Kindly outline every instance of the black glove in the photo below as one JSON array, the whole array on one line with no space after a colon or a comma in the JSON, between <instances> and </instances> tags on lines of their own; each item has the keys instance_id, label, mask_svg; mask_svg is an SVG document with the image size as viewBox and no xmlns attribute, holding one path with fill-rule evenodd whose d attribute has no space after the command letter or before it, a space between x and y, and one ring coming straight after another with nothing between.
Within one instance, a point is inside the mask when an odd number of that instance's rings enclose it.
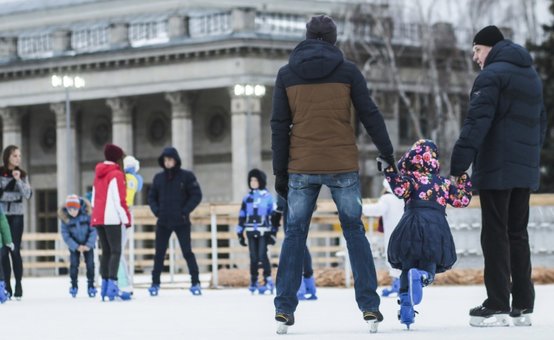
<instances>
[{"instance_id":1,"label":"black glove","mask_svg":"<svg viewBox=\"0 0 554 340\"><path fill-rule=\"evenodd\" d=\"M391 154L392 155L382 156L384 155L379 155L377 159L377 163L378 171L383 172L390 166L392 166L394 170L394 172L398 172L396 165L396 163L393 155Z\"/></svg>"},{"instance_id":2,"label":"black glove","mask_svg":"<svg viewBox=\"0 0 554 340\"><path fill-rule=\"evenodd\" d=\"M280 223L282 215L282 213L274 211L271 216L271 224L273 228L277 228L280 227L281 224Z\"/></svg>"},{"instance_id":3,"label":"black glove","mask_svg":"<svg viewBox=\"0 0 554 340\"><path fill-rule=\"evenodd\" d=\"M242 233L237 233L237 235L239 239L239 244L242 246L246 247L247 245L244 234Z\"/></svg>"},{"instance_id":4,"label":"black glove","mask_svg":"<svg viewBox=\"0 0 554 340\"><path fill-rule=\"evenodd\" d=\"M276 243L276 232L272 232L265 234L266 236L266 241L268 245L275 245Z\"/></svg>"},{"instance_id":5,"label":"black glove","mask_svg":"<svg viewBox=\"0 0 554 340\"><path fill-rule=\"evenodd\" d=\"M286 174L284 175L276 175L275 182L275 189L278 195L279 195L284 199L286 200L288 195L288 175Z\"/></svg>"}]
</instances>

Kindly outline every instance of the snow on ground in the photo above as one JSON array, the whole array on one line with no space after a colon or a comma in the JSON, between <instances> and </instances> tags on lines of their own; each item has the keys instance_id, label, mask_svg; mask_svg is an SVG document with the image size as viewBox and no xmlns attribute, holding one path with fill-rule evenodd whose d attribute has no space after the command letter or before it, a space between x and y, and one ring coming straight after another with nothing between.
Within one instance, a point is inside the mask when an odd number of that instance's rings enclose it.
<instances>
[{"instance_id":1,"label":"snow on ground","mask_svg":"<svg viewBox=\"0 0 554 340\"><path fill-rule=\"evenodd\" d=\"M83 289L74 300L68 293L68 278L24 278L24 298L20 301L10 301L0 306L0 339L13 340L42 339L68 340L107 339L136 339L153 340L178 339L185 340L216 339L220 340L283 339L392 339L406 338L411 340L446 339L552 339L554 332L554 317L551 308L554 297L554 285L536 285L536 303L532 327L474 328L468 325L468 310L481 303L485 296L484 286L433 286L425 289L423 303L416 309L420 312L409 333L396 319L397 305L395 298L382 299L381 310L385 317L377 334L369 334L368 328L356 307L353 289L325 288L318 289L319 301L301 301L296 313L296 325L289 327L289 335L275 335L273 296L253 296L245 289L234 289L204 290L202 296L193 296L185 289L184 276L178 285L162 285L159 297L150 297L144 285L134 291L135 300L128 302L101 302L100 298L90 299ZM146 283L149 278L139 277L137 281Z\"/></svg>"}]
</instances>

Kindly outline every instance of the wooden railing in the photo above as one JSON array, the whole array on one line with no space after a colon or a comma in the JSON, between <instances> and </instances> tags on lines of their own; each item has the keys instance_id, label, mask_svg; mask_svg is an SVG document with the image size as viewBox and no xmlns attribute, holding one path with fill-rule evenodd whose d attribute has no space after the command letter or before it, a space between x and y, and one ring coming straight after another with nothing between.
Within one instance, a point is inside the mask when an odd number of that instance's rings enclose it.
<instances>
[{"instance_id":1,"label":"wooden railing","mask_svg":"<svg viewBox=\"0 0 554 340\"><path fill-rule=\"evenodd\" d=\"M199 265L212 273L212 282L216 287L218 282L217 269L221 267L247 267L249 260L247 248L239 246L234 228L239 210L239 204L221 204L205 203L196 208L191 217L193 227L191 235L193 247ZM349 277L348 259L335 205L331 200L319 200L311 222L320 226L317 230L311 230L309 234L310 249L314 264L325 266L343 266ZM26 269L50 269L57 270L68 266L68 252L59 233L24 233L22 241L27 242L23 247L24 265ZM136 206L132 209L135 227L130 235L129 248L125 251L129 258L132 271L151 267L153 263L155 232L145 230L157 223L148 206ZM168 253L168 263L172 280L177 267L186 264L180 255L175 237L171 237ZM531 205L542 206L554 206L554 194L531 195ZM269 254L274 264L279 255L284 232L279 232L277 244L269 249ZM52 241L56 245L49 249L36 249L39 241ZM379 253L378 246L372 244L374 257L383 257L385 254ZM479 200L476 196L472 201L470 207L479 208ZM372 241L373 228L368 228L368 238ZM365 220L369 225L373 225L374 220ZM363 202L368 204L370 199ZM344 255L337 257L337 253Z\"/></svg>"}]
</instances>

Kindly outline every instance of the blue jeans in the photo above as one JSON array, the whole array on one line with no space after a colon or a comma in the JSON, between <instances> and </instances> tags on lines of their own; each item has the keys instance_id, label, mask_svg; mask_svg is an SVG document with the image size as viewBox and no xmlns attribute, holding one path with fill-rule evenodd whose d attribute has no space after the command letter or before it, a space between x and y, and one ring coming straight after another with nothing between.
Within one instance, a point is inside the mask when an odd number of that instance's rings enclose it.
<instances>
[{"instance_id":1,"label":"blue jeans","mask_svg":"<svg viewBox=\"0 0 554 340\"><path fill-rule=\"evenodd\" d=\"M282 247L277 274L276 286L277 294L274 301L276 312L293 313L299 303L296 294L301 284L304 254L309 227L316 202L322 185L326 185L330 190L339 214L339 218L347 245L354 278L355 294L358 306L361 311L375 311L379 310L380 298L376 291L377 287L377 278L372 254L361 219L362 209L359 177L357 172L333 174L289 174L287 205L285 220L285 237Z\"/></svg>"}]
</instances>

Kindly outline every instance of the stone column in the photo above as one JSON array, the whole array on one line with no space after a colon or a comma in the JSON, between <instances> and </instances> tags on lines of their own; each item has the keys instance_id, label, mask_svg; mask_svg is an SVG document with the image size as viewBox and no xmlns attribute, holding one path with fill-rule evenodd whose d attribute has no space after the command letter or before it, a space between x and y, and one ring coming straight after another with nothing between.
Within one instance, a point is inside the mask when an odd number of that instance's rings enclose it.
<instances>
[{"instance_id":1,"label":"stone column","mask_svg":"<svg viewBox=\"0 0 554 340\"><path fill-rule=\"evenodd\" d=\"M4 108L0 108L0 115L2 119L3 132L2 147L3 149L9 145L15 145L21 148L22 146L21 115L16 108L12 107L6 107Z\"/></svg>"},{"instance_id":2,"label":"stone column","mask_svg":"<svg viewBox=\"0 0 554 340\"><path fill-rule=\"evenodd\" d=\"M58 206L62 205L65 201L67 194L80 194L79 178L77 154L77 142L75 124L75 115L70 113L69 140L66 127L66 108L65 103L51 103L50 110L55 114L56 122L56 140L57 190ZM68 142L70 147L68 149Z\"/></svg>"},{"instance_id":3,"label":"stone column","mask_svg":"<svg viewBox=\"0 0 554 340\"><path fill-rule=\"evenodd\" d=\"M236 96L231 92L232 155L233 189L233 201L237 202L241 200L246 188L248 171L253 168L261 168L261 98L257 97Z\"/></svg>"},{"instance_id":4,"label":"stone column","mask_svg":"<svg viewBox=\"0 0 554 340\"><path fill-rule=\"evenodd\" d=\"M192 118L192 104L193 96L191 93L181 92L171 92L165 94L165 98L171 105L171 120L172 142L172 146L176 148L181 158L182 164L182 168L187 169L192 169L194 165L193 139Z\"/></svg>"},{"instance_id":5,"label":"stone column","mask_svg":"<svg viewBox=\"0 0 554 340\"><path fill-rule=\"evenodd\" d=\"M133 155L133 140L132 117L131 113L132 109L132 100L125 98L111 98L106 100L106 104L112 110L112 143L122 148L126 155Z\"/></svg>"}]
</instances>

